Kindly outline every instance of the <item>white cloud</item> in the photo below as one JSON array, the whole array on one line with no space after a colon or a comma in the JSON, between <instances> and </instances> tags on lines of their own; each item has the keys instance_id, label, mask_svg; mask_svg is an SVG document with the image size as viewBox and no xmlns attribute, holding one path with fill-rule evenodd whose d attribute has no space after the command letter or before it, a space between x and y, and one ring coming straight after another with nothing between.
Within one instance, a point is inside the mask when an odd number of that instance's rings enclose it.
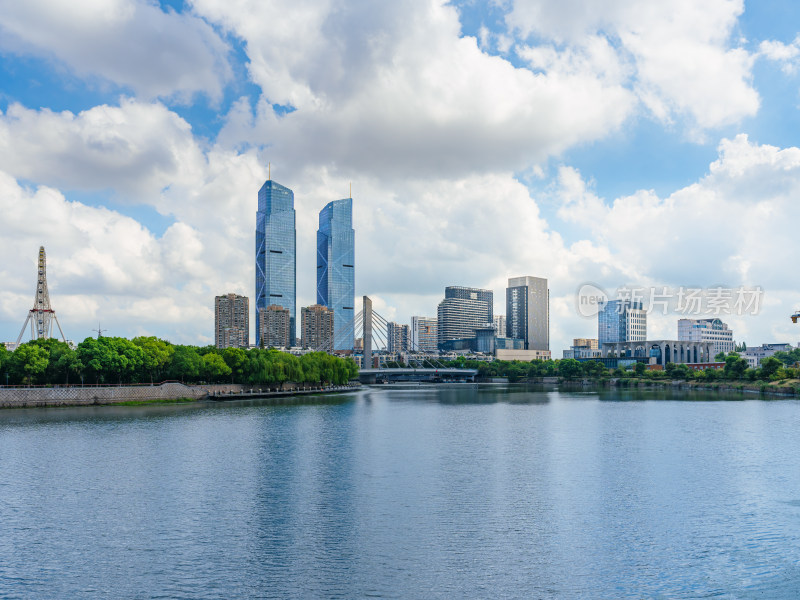
<instances>
[{"instance_id":1,"label":"white cloud","mask_svg":"<svg viewBox=\"0 0 800 600\"><path fill-rule=\"evenodd\" d=\"M750 83L754 57L742 48L731 45L731 33L744 7L743 0L712 0L705 2L682 0L666 3L659 0L639 0L635 2L612 0L600 3L589 0L571 0L555 3L544 0L515 0L507 18L508 28L524 40L534 35L537 39L552 40L559 48L544 45L540 48L521 46L520 55L536 66L543 63L557 68L583 61L591 62L596 53L597 37L603 37L616 48L617 60L630 64L633 74L629 84L649 110L661 121L672 121L676 116L689 115L700 130L729 124L756 113L759 106L759 96ZM606 58L606 63L613 65L614 59ZM575 58L582 55L588 57L581 60Z\"/></svg>"},{"instance_id":2,"label":"white cloud","mask_svg":"<svg viewBox=\"0 0 800 600\"><path fill-rule=\"evenodd\" d=\"M219 140L232 147L244 140L257 145L270 144L270 152L289 164L334 165L340 172L363 173L384 178L467 176L472 173L526 168L579 143L598 139L619 128L632 111L634 96L615 81L587 70L552 75L515 67L503 58L482 52L475 37L462 37L457 9L438 0L407 0L392 3L319 1L315 5L275 2L199 0L193 4L198 13L245 39L251 75L265 95L252 114L244 101L236 105ZM291 104L298 110L280 118L272 112L272 103ZM263 35L263 24L280 21L282 27L277 35Z\"/></svg>"},{"instance_id":3,"label":"white cloud","mask_svg":"<svg viewBox=\"0 0 800 600\"><path fill-rule=\"evenodd\" d=\"M227 45L206 22L194 15L164 11L145 0L93 0L81 2L62 0L3 0L0 5L0 47L7 52L30 53L65 64L79 76L95 76L130 88L143 97L170 97L186 102L194 93L204 93L213 100L220 100L223 87L231 77Z\"/></svg>"},{"instance_id":4,"label":"white cloud","mask_svg":"<svg viewBox=\"0 0 800 600\"><path fill-rule=\"evenodd\" d=\"M598 282L613 289L621 285L668 287L673 290L680 287L759 286L764 289L764 302L760 315L730 318L737 327L736 336L750 343L794 339L788 316L800 299L796 297L796 284L785 274L793 272L794 267L791 249L795 246L796 224L800 218L800 150L752 143L745 134L726 139L719 144L719 158L710 165L709 173L697 182L662 198L651 191L641 190L630 196L617 198L607 206L590 191L574 169L561 169L558 195L563 204L558 216L586 227L585 232L610 254L610 263L624 264L628 269L626 279L597 278ZM674 332L675 316L663 317L652 315L652 332Z\"/></svg>"},{"instance_id":5,"label":"white cloud","mask_svg":"<svg viewBox=\"0 0 800 600\"><path fill-rule=\"evenodd\" d=\"M5 114L0 113L0 163L5 171L13 176L68 189L114 189L123 199L148 202L167 186L201 177L201 170L204 160L201 146L194 138L188 123L159 103L143 103L130 99L122 99L119 106L100 105L77 114L66 111L58 113L46 109L32 110L17 104L11 104Z\"/></svg>"},{"instance_id":6,"label":"white cloud","mask_svg":"<svg viewBox=\"0 0 800 600\"><path fill-rule=\"evenodd\" d=\"M782 69L785 73L790 74L795 73L797 69L798 57L800 57L800 36L789 44L785 44L779 41L770 40L762 41L759 47L759 53L767 59L781 63Z\"/></svg>"}]
</instances>

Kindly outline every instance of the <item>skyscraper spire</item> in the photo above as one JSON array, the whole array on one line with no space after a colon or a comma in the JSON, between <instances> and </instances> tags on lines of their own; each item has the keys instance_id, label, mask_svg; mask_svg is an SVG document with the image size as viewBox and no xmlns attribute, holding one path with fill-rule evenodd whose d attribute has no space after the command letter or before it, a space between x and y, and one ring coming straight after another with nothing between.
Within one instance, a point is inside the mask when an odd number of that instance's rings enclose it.
<instances>
[{"instance_id":1,"label":"skyscraper spire","mask_svg":"<svg viewBox=\"0 0 800 600\"><path fill-rule=\"evenodd\" d=\"M55 313L50 304L46 275L46 255L43 245L39 250L37 284L33 308L30 310L17 340L18 346L22 338L26 327L30 321L32 339L47 339L52 337L52 326L54 321L58 328L62 341L66 341Z\"/></svg>"}]
</instances>

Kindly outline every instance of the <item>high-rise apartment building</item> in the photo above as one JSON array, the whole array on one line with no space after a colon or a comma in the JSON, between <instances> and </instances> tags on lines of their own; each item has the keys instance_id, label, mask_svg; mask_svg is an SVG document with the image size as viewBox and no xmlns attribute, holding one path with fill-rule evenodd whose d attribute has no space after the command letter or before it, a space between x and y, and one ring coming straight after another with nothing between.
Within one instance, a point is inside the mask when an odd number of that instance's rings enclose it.
<instances>
[{"instance_id":1,"label":"high-rise apartment building","mask_svg":"<svg viewBox=\"0 0 800 600\"><path fill-rule=\"evenodd\" d=\"M530 350L549 351L549 292L547 279L528 276L509 278L506 293L506 337L524 339L524 350Z\"/></svg>"},{"instance_id":2,"label":"high-rise apartment building","mask_svg":"<svg viewBox=\"0 0 800 600\"><path fill-rule=\"evenodd\" d=\"M449 286L445 288L445 299L453 299L476 300L484 302L486 306L486 314L482 324L493 324L493 292L489 290L468 287L456 286Z\"/></svg>"},{"instance_id":3,"label":"high-rise apartment building","mask_svg":"<svg viewBox=\"0 0 800 600\"><path fill-rule=\"evenodd\" d=\"M412 316L410 332L411 340L411 351L429 352L436 353L438 348L437 323L437 319L428 317L418 316Z\"/></svg>"},{"instance_id":4,"label":"high-rise apartment building","mask_svg":"<svg viewBox=\"0 0 800 600\"><path fill-rule=\"evenodd\" d=\"M319 212L319 226L317 234L317 303L329 307L334 313L334 350L352 350L354 346L354 329L353 325L355 289L354 282L354 230L352 224L352 198L331 201Z\"/></svg>"},{"instance_id":5,"label":"high-rise apartment building","mask_svg":"<svg viewBox=\"0 0 800 600\"><path fill-rule=\"evenodd\" d=\"M317 304L307 307L301 308L301 329L302 333L301 340L302 347L306 349L319 350L328 350L332 342L332 338L334 329L334 312L325 306Z\"/></svg>"},{"instance_id":6,"label":"high-rise apartment building","mask_svg":"<svg viewBox=\"0 0 800 600\"><path fill-rule=\"evenodd\" d=\"M733 352L735 347L732 330L718 318L694 319L683 318L678 321L678 341L705 342L711 342L714 344L713 351L715 356L721 352L726 353Z\"/></svg>"},{"instance_id":7,"label":"high-rise apartment building","mask_svg":"<svg viewBox=\"0 0 800 600\"><path fill-rule=\"evenodd\" d=\"M409 325L403 325L393 322L389 322L387 325L387 351L393 353L409 352Z\"/></svg>"},{"instance_id":8,"label":"high-rise apartment building","mask_svg":"<svg viewBox=\"0 0 800 600\"><path fill-rule=\"evenodd\" d=\"M249 298L231 293L215 297L215 347L220 348L234 347L247 349L249 345Z\"/></svg>"},{"instance_id":9,"label":"high-rise apartment building","mask_svg":"<svg viewBox=\"0 0 800 600\"><path fill-rule=\"evenodd\" d=\"M256 286L256 344L260 345L260 319L258 309L265 309L270 305L278 305L288 310L290 314L290 340L294 340L296 332L296 232L294 202L294 196L292 190L268 179L258 192L258 209L256 219L256 258L255 262Z\"/></svg>"},{"instance_id":10,"label":"high-rise apartment building","mask_svg":"<svg viewBox=\"0 0 800 600\"><path fill-rule=\"evenodd\" d=\"M645 341L647 337L647 315L642 302L629 299L619 299L606 301L598 314L598 340L600 345L607 343Z\"/></svg>"},{"instance_id":11,"label":"high-rise apartment building","mask_svg":"<svg viewBox=\"0 0 800 600\"><path fill-rule=\"evenodd\" d=\"M507 324L505 315L494 315L493 323L496 333L496 337L506 337L507 329Z\"/></svg>"},{"instance_id":12,"label":"high-rise apartment building","mask_svg":"<svg viewBox=\"0 0 800 600\"><path fill-rule=\"evenodd\" d=\"M259 325L260 329L259 334L260 343L263 347L284 348L289 348L293 345L293 341L290 337L290 311L281 306L273 304L265 308L258 309L259 315Z\"/></svg>"}]
</instances>

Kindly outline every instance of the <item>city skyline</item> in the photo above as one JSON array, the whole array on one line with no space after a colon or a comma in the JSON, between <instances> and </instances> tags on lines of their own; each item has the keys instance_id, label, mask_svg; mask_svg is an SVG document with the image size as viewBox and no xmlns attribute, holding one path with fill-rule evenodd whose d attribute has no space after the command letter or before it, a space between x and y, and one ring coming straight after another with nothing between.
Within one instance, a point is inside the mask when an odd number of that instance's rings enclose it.
<instances>
[{"instance_id":1,"label":"city skyline","mask_svg":"<svg viewBox=\"0 0 800 600\"><path fill-rule=\"evenodd\" d=\"M623 12L617 5L583 1L571 12L547 3L442 3L417 0L338 13L324 2L307 11L266 2L247 10L236 4L222 14L209 3L121 1L115 19L78 4L67 13L45 3L23 2L0 14L4 42L0 110L0 193L3 286L0 290L0 339L13 341L30 306L30 277L39 245L48 249L50 291L69 339L83 340L100 320L113 336L157 335L177 343L213 344L213 297L230 291L251 297L251 336L255 336L253 194L271 174L296 192L297 234L297 310L316 301L313 249L318 208L352 191L366 200L353 217L359 235L357 296L369 293L382 315L405 324L415 315L433 316L443 287L455 284L492 290L499 315L507 279L523 272L547 277L551 292L551 349L569 348L571 338L594 336L595 323L575 311L575 291L586 282L603 287L761 286L766 294L757 315L717 315L732 328L739 343L798 342L800 334L788 317L800 303L800 288L789 276L800 185L798 42L790 24L798 22L800 7L790 4L725 2L675 6L639 1ZM650 314L647 325L650 337L674 338L676 315ZM286 39L256 35L274 21L286 24ZM174 43L165 48L155 33L168 30ZM315 43L301 31L319 32ZM409 11L422 16L409 25Z\"/></svg>"}]
</instances>

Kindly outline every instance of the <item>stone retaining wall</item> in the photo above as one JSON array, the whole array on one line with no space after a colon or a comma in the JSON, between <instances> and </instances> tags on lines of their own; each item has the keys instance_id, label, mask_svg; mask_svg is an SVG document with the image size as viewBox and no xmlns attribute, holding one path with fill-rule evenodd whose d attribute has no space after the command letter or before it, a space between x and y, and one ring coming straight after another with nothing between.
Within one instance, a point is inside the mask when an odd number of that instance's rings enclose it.
<instances>
[{"instance_id":1,"label":"stone retaining wall","mask_svg":"<svg viewBox=\"0 0 800 600\"><path fill-rule=\"evenodd\" d=\"M212 393L242 393L243 385L233 384L191 386L176 382L167 382L156 385L92 387L13 388L0 388L0 408L21 407L111 404L122 402L187 398L200 399Z\"/></svg>"}]
</instances>

